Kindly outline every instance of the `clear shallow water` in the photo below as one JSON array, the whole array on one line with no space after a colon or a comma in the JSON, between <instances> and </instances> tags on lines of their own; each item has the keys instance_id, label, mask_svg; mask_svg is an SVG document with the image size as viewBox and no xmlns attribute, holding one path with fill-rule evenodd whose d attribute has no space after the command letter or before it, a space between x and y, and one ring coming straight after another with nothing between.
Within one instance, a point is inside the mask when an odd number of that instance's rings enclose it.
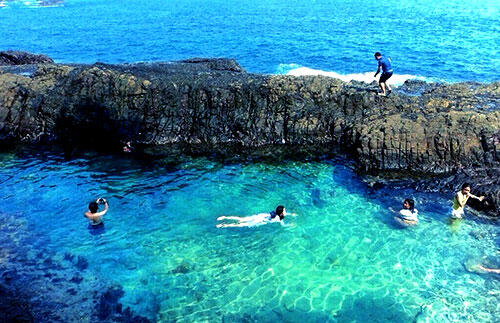
<instances>
[{"instance_id":1,"label":"clear shallow water","mask_svg":"<svg viewBox=\"0 0 500 323\"><path fill-rule=\"evenodd\" d=\"M477 0L411 1L390 0L380 1L356 0L351 1L333 0L259 0L255 1L153 0L126 1L114 0L4 1L0 2L0 49L21 49L48 54L59 62L120 62L174 60L195 57L229 57L237 59L249 72L284 73L299 69L293 74L310 74L344 75L348 79L361 79L372 82L376 64L372 53L380 51L392 57L396 74L404 78L418 77L431 80L458 81L468 80L487 81L500 80L500 2L496 0Z\"/></svg>"},{"instance_id":2,"label":"clear shallow water","mask_svg":"<svg viewBox=\"0 0 500 323\"><path fill-rule=\"evenodd\" d=\"M498 267L498 226L470 218L451 228L447 221L448 197L391 189L370 192L349 167L335 162L309 163L290 162L279 165L223 165L202 159L188 161L173 169L115 156L86 155L78 159L66 160L56 153L1 153L0 160L0 210L22 220L39 242L28 247L35 254L40 245L60 261L68 254L85 258L88 262L84 277L121 285L125 293L121 302L140 314L159 321L183 320L187 321L240 320L311 322L340 321L387 321L412 322L416 316L433 322L494 321L500 320L500 280L494 276L468 272L465 267L478 262ZM254 228L232 229L215 229L219 215L247 215L272 210L279 202L300 215L287 223L295 225L287 228L274 224ZM404 230L395 226L387 206L397 207L405 196L413 196L416 200L421 222L418 227ZM105 231L92 235L83 216L87 201L102 195L110 201L110 210L105 219Z\"/></svg>"}]
</instances>

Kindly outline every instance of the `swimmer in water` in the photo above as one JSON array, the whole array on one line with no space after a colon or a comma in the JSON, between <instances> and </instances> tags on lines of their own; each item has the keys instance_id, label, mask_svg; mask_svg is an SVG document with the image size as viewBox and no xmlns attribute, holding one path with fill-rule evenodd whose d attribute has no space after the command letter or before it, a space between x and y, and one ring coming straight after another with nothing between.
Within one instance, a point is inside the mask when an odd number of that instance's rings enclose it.
<instances>
[{"instance_id":1,"label":"swimmer in water","mask_svg":"<svg viewBox=\"0 0 500 323\"><path fill-rule=\"evenodd\" d=\"M500 274L500 269L490 268L485 267L481 265L478 265L478 268L486 272L491 273Z\"/></svg>"},{"instance_id":2,"label":"swimmer in water","mask_svg":"<svg viewBox=\"0 0 500 323\"><path fill-rule=\"evenodd\" d=\"M398 212L396 216L394 216L394 220L400 224L402 226L406 227L410 226L414 226L418 224L418 211L414 206L414 200L408 198L404 200L403 204L403 208Z\"/></svg>"},{"instance_id":3,"label":"swimmer in water","mask_svg":"<svg viewBox=\"0 0 500 323\"><path fill-rule=\"evenodd\" d=\"M89 220L91 226L98 226L104 223L102 221L103 216L107 213L109 206L107 201L103 198L99 198L94 202L89 203L89 210L84 213L85 217ZM104 210L100 212L98 212L99 204L104 204Z\"/></svg>"},{"instance_id":4,"label":"swimmer in water","mask_svg":"<svg viewBox=\"0 0 500 323\"><path fill-rule=\"evenodd\" d=\"M271 211L270 213L261 213L254 215L245 217L231 216L222 216L216 219L219 221L224 220L234 220L239 221L236 223L223 223L215 225L217 228L230 227L251 227L263 225L269 223L279 223L283 226L288 226L284 224L284 219L287 214L286 209L281 205L277 206L275 211ZM294 212L289 214L293 216L297 216Z\"/></svg>"},{"instance_id":5,"label":"swimmer in water","mask_svg":"<svg viewBox=\"0 0 500 323\"><path fill-rule=\"evenodd\" d=\"M471 189L470 184L464 183L461 188L461 191L457 192L453 200L452 208L451 213L451 219L459 219L463 218L464 214L464 208L467 202L470 197L476 199L480 201L484 201L484 196L478 197L470 193Z\"/></svg>"}]
</instances>

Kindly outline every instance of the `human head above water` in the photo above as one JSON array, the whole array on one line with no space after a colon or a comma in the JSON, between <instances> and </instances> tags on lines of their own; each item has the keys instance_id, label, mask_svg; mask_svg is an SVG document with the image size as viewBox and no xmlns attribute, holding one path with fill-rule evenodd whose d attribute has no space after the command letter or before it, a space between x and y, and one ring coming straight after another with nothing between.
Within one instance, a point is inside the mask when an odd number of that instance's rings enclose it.
<instances>
[{"instance_id":1,"label":"human head above water","mask_svg":"<svg viewBox=\"0 0 500 323\"><path fill-rule=\"evenodd\" d=\"M88 207L90 212L92 213L96 213L98 210L98 203L94 201L92 202L90 202Z\"/></svg>"},{"instance_id":2,"label":"human head above water","mask_svg":"<svg viewBox=\"0 0 500 323\"><path fill-rule=\"evenodd\" d=\"M376 52L374 55L375 58L377 59L381 57L383 55L379 52Z\"/></svg>"},{"instance_id":3,"label":"human head above water","mask_svg":"<svg viewBox=\"0 0 500 323\"><path fill-rule=\"evenodd\" d=\"M279 205L276 207L275 214L280 217L280 220L284 220L282 219L284 218L286 213L285 211L285 207L283 205Z\"/></svg>"},{"instance_id":4,"label":"human head above water","mask_svg":"<svg viewBox=\"0 0 500 323\"><path fill-rule=\"evenodd\" d=\"M470 184L468 183L463 183L461 189L462 193L470 192Z\"/></svg>"},{"instance_id":5,"label":"human head above water","mask_svg":"<svg viewBox=\"0 0 500 323\"><path fill-rule=\"evenodd\" d=\"M403 205L405 208L406 206L407 205L409 210L413 211L414 209L414 201L415 200L411 199L408 198L404 200Z\"/></svg>"}]
</instances>

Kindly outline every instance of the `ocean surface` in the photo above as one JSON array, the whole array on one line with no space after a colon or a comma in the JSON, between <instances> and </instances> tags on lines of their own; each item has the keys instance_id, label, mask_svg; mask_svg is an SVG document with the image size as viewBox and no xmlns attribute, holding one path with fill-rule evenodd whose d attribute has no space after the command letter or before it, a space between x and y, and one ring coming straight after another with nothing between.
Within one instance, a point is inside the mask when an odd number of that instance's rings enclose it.
<instances>
[{"instance_id":1,"label":"ocean surface","mask_svg":"<svg viewBox=\"0 0 500 323\"><path fill-rule=\"evenodd\" d=\"M197 57L234 57L247 71L261 73L324 74L345 79L372 81L377 66L372 53L379 51L392 58L395 74L390 82L399 84L410 78L446 82L469 81L491 82L500 79L500 0L389 0L379 1L357 0L166 0L66 0L18 1L0 0L0 49L20 49L49 55L58 62L115 63L142 61L169 61Z\"/></svg>"},{"instance_id":2,"label":"ocean surface","mask_svg":"<svg viewBox=\"0 0 500 323\"><path fill-rule=\"evenodd\" d=\"M451 196L390 187L372 191L343 159L317 162L287 162L280 164L223 164L204 159L186 159L179 166L87 151L69 158L55 151L23 149L0 153L0 284L29 295L26 300L50 313L56 313L60 321L86 321L81 314L96 311L101 319L110 318L109 306L93 303L92 295L110 289L103 300L116 303L154 321L223 322L257 321L262 322L500 322L500 275L479 273L477 264L499 268L499 225L469 215L461 222L450 223L448 218ZM133 0L82 0L12 1L0 0L0 50L15 49L47 54L58 62L107 63L178 60L194 57L233 57L249 72L298 75L319 74L350 80L372 81L377 66L372 54L377 50L391 57L396 71L390 82L400 84L407 79L450 82L467 81L491 82L500 79L500 1L471 1L387 1L183 0ZM253 228L215 228L220 215L246 216L273 210L279 203L299 216L286 219L287 228L273 223ZM405 197L415 198L421 224L404 230L395 224L389 206L397 210ZM89 202L98 197L106 197L111 204L102 229L92 230L83 216Z\"/></svg>"},{"instance_id":3,"label":"ocean surface","mask_svg":"<svg viewBox=\"0 0 500 323\"><path fill-rule=\"evenodd\" d=\"M9 286L25 286L33 295L31 300L64 317L79 318L81 309L97 286L113 286L123 292L120 302L138 314L160 322L181 321L189 322L240 321L278 322L412 322L416 319L429 322L492 322L500 320L500 276L476 273L473 268L479 264L499 268L498 224L482 220L470 215L460 222L449 223L450 196L390 188L374 191L368 188L344 161L339 160L328 162L289 162L278 165L260 164L222 164L204 159L192 159L175 166L89 152L68 159L56 152L22 151L0 153L0 240L3 249L0 255L0 273L3 278L16 273ZM286 228L275 223L252 228L215 228L220 215L246 216L273 210L279 203L298 216L285 218ZM421 224L413 228L402 229L396 225L389 207L399 210L405 196L415 198ZM90 229L83 215L89 201L98 197L106 197L111 205L103 229Z\"/></svg>"}]
</instances>

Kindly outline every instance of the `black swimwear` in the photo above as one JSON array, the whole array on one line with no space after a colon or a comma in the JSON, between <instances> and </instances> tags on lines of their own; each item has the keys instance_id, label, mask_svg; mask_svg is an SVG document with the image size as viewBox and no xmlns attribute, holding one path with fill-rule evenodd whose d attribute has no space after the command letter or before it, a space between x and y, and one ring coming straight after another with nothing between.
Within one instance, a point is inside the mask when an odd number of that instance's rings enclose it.
<instances>
[{"instance_id":1,"label":"black swimwear","mask_svg":"<svg viewBox=\"0 0 500 323\"><path fill-rule=\"evenodd\" d=\"M391 72L383 72L379 80L379 83L385 83L393 74L392 70Z\"/></svg>"}]
</instances>

